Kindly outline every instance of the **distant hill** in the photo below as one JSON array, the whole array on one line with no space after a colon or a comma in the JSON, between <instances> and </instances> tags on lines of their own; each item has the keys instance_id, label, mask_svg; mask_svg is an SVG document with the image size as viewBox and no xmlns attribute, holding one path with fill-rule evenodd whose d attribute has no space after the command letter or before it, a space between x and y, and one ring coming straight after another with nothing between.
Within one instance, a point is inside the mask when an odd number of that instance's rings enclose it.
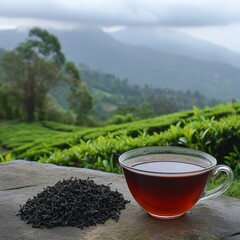
<instances>
[{"instance_id":1,"label":"distant hill","mask_svg":"<svg viewBox=\"0 0 240 240\"><path fill-rule=\"evenodd\" d=\"M182 91L178 91L166 89L152 88L147 85L143 87L129 83L127 79L121 79L112 74L106 73L92 69L84 64L80 65L82 79L86 83L94 101L94 108L92 114L95 118L104 120L114 113L125 115L129 113L133 114L137 117L142 118L151 117L183 110L191 109L194 105L200 108L217 105L220 102L208 99L198 92ZM67 98L69 93L67 87L61 86L55 89L51 92L54 97L63 108L68 108Z\"/></svg>"},{"instance_id":2,"label":"distant hill","mask_svg":"<svg viewBox=\"0 0 240 240\"><path fill-rule=\"evenodd\" d=\"M109 35L115 39L126 44L138 46L143 46L148 47L152 49L157 49L169 53L174 54L178 54L188 56L197 59L208 61L213 61L217 62L228 63L232 65L240 68L240 52L236 52L226 48L201 39L195 38L188 34L168 29L170 28L158 28L136 27L132 27L116 32L109 32Z\"/></svg>"},{"instance_id":3,"label":"distant hill","mask_svg":"<svg viewBox=\"0 0 240 240\"><path fill-rule=\"evenodd\" d=\"M127 78L130 83L143 86L146 84L153 87L160 88L167 88L180 91L184 91L189 90L194 91L198 91L209 98L214 98L224 100L235 98L240 98L240 69L229 64L225 63L205 61L183 55L170 53L141 46L135 46L118 41L98 29L81 29L72 31L49 31L55 34L59 39L62 45L64 52L69 59L73 60L77 63L85 63L95 69L110 73L115 75L122 79ZM10 49L14 47L13 41L17 44L24 39L24 32L14 30L8 31L2 30L0 33L0 48Z\"/></svg>"}]
</instances>

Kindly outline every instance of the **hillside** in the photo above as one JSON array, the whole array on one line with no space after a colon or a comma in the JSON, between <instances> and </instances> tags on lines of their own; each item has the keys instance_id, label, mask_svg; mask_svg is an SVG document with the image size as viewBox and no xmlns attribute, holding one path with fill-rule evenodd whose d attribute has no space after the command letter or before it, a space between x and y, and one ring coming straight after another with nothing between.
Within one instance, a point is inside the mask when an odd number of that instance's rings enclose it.
<instances>
[{"instance_id":1,"label":"hillside","mask_svg":"<svg viewBox=\"0 0 240 240\"><path fill-rule=\"evenodd\" d=\"M127 79L122 80L111 74L92 69L82 64L80 66L82 78L87 85L94 99L95 111L94 115L98 115L101 119L105 119L115 111L119 112L122 108L122 114L133 113L141 118L155 116L161 114L165 114L182 110L192 109L192 106L196 106L200 108L207 106L213 106L217 104L217 101L208 99L198 92L182 91L178 91L167 89L153 88L147 85L141 86L129 83ZM147 116L143 116L143 111L144 104L148 104L148 111L146 112ZM150 108L152 108L152 113L150 113Z\"/></svg>"},{"instance_id":2,"label":"hillside","mask_svg":"<svg viewBox=\"0 0 240 240\"><path fill-rule=\"evenodd\" d=\"M62 45L64 52L68 58L78 63L85 63L91 67L99 70L113 74L123 79L127 78L130 83L143 86L146 84L153 87L162 88L169 88L175 90L190 91L198 91L205 96L209 98L214 98L224 100L240 97L239 93L240 83L239 77L240 73L240 69L225 63L205 61L182 55L169 53L147 47L128 45L115 40L107 34L97 29L81 29L72 31L52 31L59 39ZM0 31L1 47L8 49L13 47L13 40L17 44L23 36L24 32L12 31Z\"/></svg>"}]
</instances>

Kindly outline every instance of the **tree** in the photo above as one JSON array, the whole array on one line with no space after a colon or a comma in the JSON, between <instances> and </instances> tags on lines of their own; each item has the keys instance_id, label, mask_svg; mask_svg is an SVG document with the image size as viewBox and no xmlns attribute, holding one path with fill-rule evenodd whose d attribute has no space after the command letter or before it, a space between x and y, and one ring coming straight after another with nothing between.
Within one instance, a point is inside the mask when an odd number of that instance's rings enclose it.
<instances>
[{"instance_id":1,"label":"tree","mask_svg":"<svg viewBox=\"0 0 240 240\"><path fill-rule=\"evenodd\" d=\"M64 55L61 51L61 45L56 37L45 30L38 28L32 28L29 33L29 38L24 42L20 44L12 51L4 52L1 63L2 67L3 79L9 84L13 96L18 100L19 106L23 108L27 115L27 120L31 122L35 121L36 115L40 118L44 118L44 107L46 99L46 96L49 91L63 80L65 59Z\"/></svg>"},{"instance_id":2,"label":"tree","mask_svg":"<svg viewBox=\"0 0 240 240\"><path fill-rule=\"evenodd\" d=\"M155 115L160 115L167 114L171 113L179 111L178 110L178 109L175 102L167 97L161 96L157 96L153 95L149 97L149 103L154 112Z\"/></svg>"},{"instance_id":3,"label":"tree","mask_svg":"<svg viewBox=\"0 0 240 240\"><path fill-rule=\"evenodd\" d=\"M14 97L11 93L11 92L8 88L8 86L0 82L0 118L5 119L22 119L23 115L21 111L22 111L22 109L18 107L18 103Z\"/></svg>"},{"instance_id":4,"label":"tree","mask_svg":"<svg viewBox=\"0 0 240 240\"><path fill-rule=\"evenodd\" d=\"M65 69L66 75L66 79L71 82L70 93L68 100L70 103L70 108L75 112L77 116L77 120L78 124L84 124L86 117L92 109L93 107L93 101L92 97L89 92L86 85L82 82L80 72L73 62L68 62L66 65Z\"/></svg>"},{"instance_id":5,"label":"tree","mask_svg":"<svg viewBox=\"0 0 240 240\"><path fill-rule=\"evenodd\" d=\"M154 111L152 107L149 103L150 102L145 101L141 103L140 108L139 114L141 118L146 118L153 117L154 115Z\"/></svg>"}]
</instances>

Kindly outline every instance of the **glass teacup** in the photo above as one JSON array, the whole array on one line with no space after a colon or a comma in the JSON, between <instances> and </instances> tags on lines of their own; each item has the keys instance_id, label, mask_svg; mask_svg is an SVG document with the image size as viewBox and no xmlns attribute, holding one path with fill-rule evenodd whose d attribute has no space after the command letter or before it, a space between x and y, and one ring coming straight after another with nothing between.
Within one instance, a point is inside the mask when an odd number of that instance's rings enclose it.
<instances>
[{"instance_id":1,"label":"glass teacup","mask_svg":"<svg viewBox=\"0 0 240 240\"><path fill-rule=\"evenodd\" d=\"M198 201L220 195L228 189L233 179L233 172L227 165L217 165L216 159L212 156L206 153L192 149L177 147L167 147L155 146L153 147L147 147L130 150L119 157L119 162L121 166L130 191L138 204L147 212L154 217L162 219L171 219L176 218L182 215L194 206ZM215 175L220 172L226 172L226 180L219 186L207 192L206 187L211 176Z\"/></svg>"}]
</instances>

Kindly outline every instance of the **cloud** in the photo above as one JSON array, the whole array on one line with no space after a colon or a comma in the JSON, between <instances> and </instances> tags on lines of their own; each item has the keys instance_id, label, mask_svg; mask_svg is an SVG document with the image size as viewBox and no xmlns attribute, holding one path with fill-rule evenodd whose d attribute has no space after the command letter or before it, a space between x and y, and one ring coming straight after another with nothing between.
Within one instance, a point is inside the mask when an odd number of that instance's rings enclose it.
<instances>
[{"instance_id":1,"label":"cloud","mask_svg":"<svg viewBox=\"0 0 240 240\"><path fill-rule=\"evenodd\" d=\"M23 0L20 2L17 0L2 1L0 11L0 17L3 19L22 19L19 24L35 19L35 21L46 21L54 23L68 23L74 25L78 25L85 24L101 26L123 25L130 26L161 26L180 27L203 26L216 26L227 25L240 22L240 1L232 0L203 0L199 1L187 0L103 0Z\"/></svg>"}]
</instances>

